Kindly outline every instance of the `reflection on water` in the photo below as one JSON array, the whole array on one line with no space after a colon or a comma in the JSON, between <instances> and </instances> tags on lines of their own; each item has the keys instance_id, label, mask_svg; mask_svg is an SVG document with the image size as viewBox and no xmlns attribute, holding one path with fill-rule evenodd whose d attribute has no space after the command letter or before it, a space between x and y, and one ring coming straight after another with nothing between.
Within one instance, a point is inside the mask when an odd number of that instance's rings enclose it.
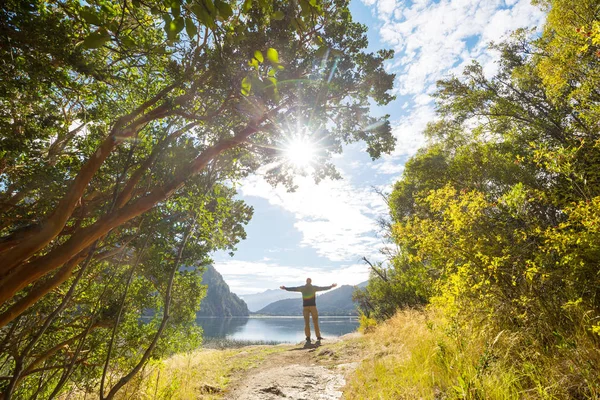
<instances>
[{"instance_id":1,"label":"reflection on water","mask_svg":"<svg viewBox=\"0 0 600 400\"><path fill-rule=\"evenodd\" d=\"M302 317L236 317L232 318L197 318L197 323L204 329L204 338L225 338L237 340L264 341L273 341L291 343L295 343L304 339L304 321ZM357 317L319 317L319 324L323 338L340 336L355 331L358 326ZM314 328L311 320L311 335L314 339Z\"/></svg>"}]
</instances>

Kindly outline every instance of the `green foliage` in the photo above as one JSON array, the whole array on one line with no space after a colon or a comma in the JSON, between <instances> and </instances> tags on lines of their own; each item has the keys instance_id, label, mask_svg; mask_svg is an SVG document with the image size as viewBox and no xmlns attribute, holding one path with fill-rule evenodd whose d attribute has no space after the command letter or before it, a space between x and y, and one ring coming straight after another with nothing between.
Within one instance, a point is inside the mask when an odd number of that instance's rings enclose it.
<instances>
[{"instance_id":1,"label":"green foliage","mask_svg":"<svg viewBox=\"0 0 600 400\"><path fill-rule=\"evenodd\" d=\"M370 319L381 320L391 318L398 309L420 307L426 304L431 294L432 277L428 276L429 272L423 263L414 262L400 256L393 258L385 270L381 263L374 267L378 272L372 270L366 288L358 289L353 293L353 300L358 304L362 314Z\"/></svg>"},{"instance_id":2,"label":"green foliage","mask_svg":"<svg viewBox=\"0 0 600 400\"><path fill-rule=\"evenodd\" d=\"M492 332L485 330L475 321L459 324L432 310L427 311L403 310L390 319L378 325L361 339L361 345L368 357L360 363L348 380L343 396L348 399L359 399L372 398L374 393L382 398L463 399L551 399L596 398L600 393L598 389L598 376L591 365L598 357L593 345L584 334L573 338L578 347L567 346L551 353L545 350L543 344L531 338L524 332ZM580 361L585 360L591 362L574 362L574 357L578 352Z\"/></svg>"},{"instance_id":3,"label":"green foliage","mask_svg":"<svg viewBox=\"0 0 600 400\"><path fill-rule=\"evenodd\" d=\"M228 286L220 275L213 266L208 266L203 274L202 282L207 288L207 294L203 301L199 310L195 315L203 317L232 317L249 316L249 311L244 301L235 294L231 293Z\"/></svg>"},{"instance_id":4,"label":"green foliage","mask_svg":"<svg viewBox=\"0 0 600 400\"><path fill-rule=\"evenodd\" d=\"M598 380L589 381L589 375L600 375L598 352L597 320L600 316L600 295L598 234L600 195L600 129L597 123L600 79L594 27L598 22L597 1L552 0L544 34L532 40L526 31L517 31L509 42L493 46L501 53L498 74L486 77L480 65L474 63L466 68L462 78L455 77L439 82L437 94L438 120L429 124L425 133L430 143L407 163L402 179L396 183L389 200L392 223L391 233L399 251L385 271L402 271L398 276L399 288L375 275L370 278L370 308L378 318L391 316L396 308L410 306L410 302L397 301L394 297L418 293L457 324L458 329L477 320L476 328L491 332L512 332L519 338L512 356L519 367L531 369L531 378L518 378L525 389L548 384L536 369L544 370L546 362L576 363L576 351L585 354L589 365L570 374L569 397L594 397L598 392ZM469 397L470 390L475 390L466 377L454 383L459 397ZM551 397L552 390L538 395Z\"/></svg>"},{"instance_id":5,"label":"green foliage","mask_svg":"<svg viewBox=\"0 0 600 400\"><path fill-rule=\"evenodd\" d=\"M359 317L359 326L358 330L363 333L368 333L373 331L377 325L377 323L375 319L369 317L364 314L361 313Z\"/></svg>"},{"instance_id":6,"label":"green foliage","mask_svg":"<svg viewBox=\"0 0 600 400\"><path fill-rule=\"evenodd\" d=\"M253 211L235 198L237 182L260 167L276 162L283 166L268 173L267 180L293 188L293 168L282 162L281 142L290 134L284 127L301 125L324 145L314 175L316 180L337 175L329 159L347 143L363 141L372 158L394 149L394 139L387 119L369 116L369 102L388 103L394 77L383 70L383 62L392 57L392 52L366 53L365 27L351 20L347 1L244 1L205 0L156 2L95 0L5 1L0 11L3 32L0 38L0 277L0 376L0 391L7 397L52 397L77 386L96 392L104 379L102 398L112 398L122 382L149 360L198 344L200 336L192 320L205 293L199 274L217 248L233 252Z\"/></svg>"}]
</instances>

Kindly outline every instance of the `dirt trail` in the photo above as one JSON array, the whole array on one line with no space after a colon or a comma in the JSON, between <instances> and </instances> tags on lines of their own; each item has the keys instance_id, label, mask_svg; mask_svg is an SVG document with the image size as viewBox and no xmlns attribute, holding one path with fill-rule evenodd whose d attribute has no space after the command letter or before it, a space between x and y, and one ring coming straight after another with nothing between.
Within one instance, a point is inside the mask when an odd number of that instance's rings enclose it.
<instances>
[{"instance_id":1,"label":"dirt trail","mask_svg":"<svg viewBox=\"0 0 600 400\"><path fill-rule=\"evenodd\" d=\"M291 347L285 351L271 355L259 366L234 379L226 394L225 399L234 400L269 400L278 399L311 400L315 399L328 400L340 399L342 394L341 390L345 383L345 375L353 370L358 363L352 361L352 354L339 354L332 345L345 338L336 339L326 340L320 345L305 346L301 344Z\"/></svg>"}]
</instances>

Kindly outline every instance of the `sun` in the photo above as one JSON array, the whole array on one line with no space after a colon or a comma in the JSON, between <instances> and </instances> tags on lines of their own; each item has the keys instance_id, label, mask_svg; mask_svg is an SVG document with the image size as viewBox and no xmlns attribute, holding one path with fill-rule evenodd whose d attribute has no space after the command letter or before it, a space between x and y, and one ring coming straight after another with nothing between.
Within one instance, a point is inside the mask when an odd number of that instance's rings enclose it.
<instances>
[{"instance_id":1,"label":"sun","mask_svg":"<svg viewBox=\"0 0 600 400\"><path fill-rule=\"evenodd\" d=\"M295 137L286 144L284 152L286 160L293 166L300 169L304 169L308 167L316 160L317 150L315 145L304 137Z\"/></svg>"}]
</instances>

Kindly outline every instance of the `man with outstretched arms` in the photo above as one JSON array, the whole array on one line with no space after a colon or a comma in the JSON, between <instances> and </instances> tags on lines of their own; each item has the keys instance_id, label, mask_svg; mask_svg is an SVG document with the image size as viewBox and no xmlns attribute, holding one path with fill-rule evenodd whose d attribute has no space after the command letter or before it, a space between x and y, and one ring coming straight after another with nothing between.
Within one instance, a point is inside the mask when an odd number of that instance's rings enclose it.
<instances>
[{"instance_id":1,"label":"man with outstretched arms","mask_svg":"<svg viewBox=\"0 0 600 400\"><path fill-rule=\"evenodd\" d=\"M303 313L305 325L306 342L310 343L310 325L309 323L310 315L312 315L313 324L317 341L322 340L318 323L318 312L316 306L316 292L330 290L338 285L335 283L329 286L313 286L311 278L307 278L306 285L297 287L291 287L281 286L280 288L287 291L300 292L302 293L303 301Z\"/></svg>"}]
</instances>

